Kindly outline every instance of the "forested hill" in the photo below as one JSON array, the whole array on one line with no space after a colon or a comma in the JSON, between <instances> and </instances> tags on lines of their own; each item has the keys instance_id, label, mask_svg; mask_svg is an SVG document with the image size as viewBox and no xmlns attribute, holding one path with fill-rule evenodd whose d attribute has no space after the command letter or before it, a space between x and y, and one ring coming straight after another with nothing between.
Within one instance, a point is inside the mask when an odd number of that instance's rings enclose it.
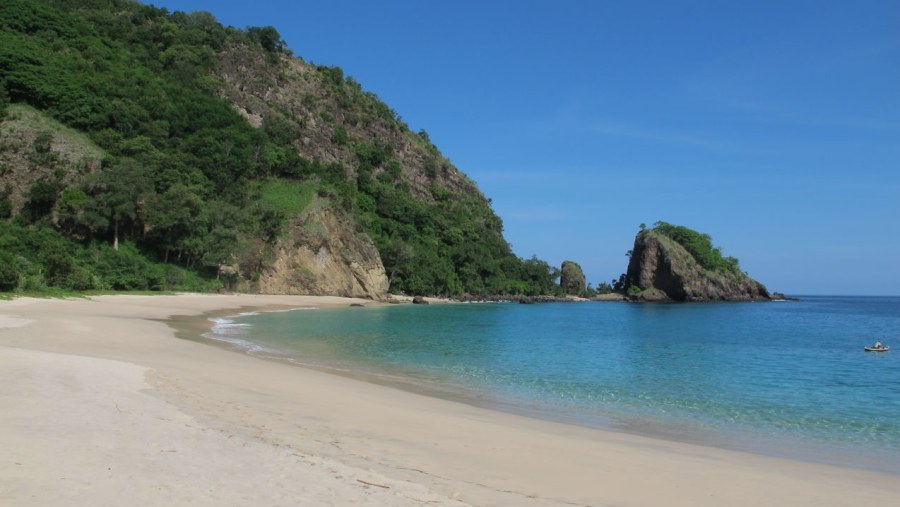
<instances>
[{"instance_id":1,"label":"forested hill","mask_svg":"<svg viewBox=\"0 0 900 507\"><path fill-rule=\"evenodd\" d=\"M3 0L0 11L0 291L61 287L71 289L178 289L213 290L223 286L247 291L382 296L386 290L416 294L531 294L555 292L555 270L539 260L515 257L502 234L502 223L475 185L440 153L423 130L413 134L397 113L337 67L313 66L291 53L274 27L239 29L221 26L211 14L173 12L126 0Z\"/></svg>"}]
</instances>

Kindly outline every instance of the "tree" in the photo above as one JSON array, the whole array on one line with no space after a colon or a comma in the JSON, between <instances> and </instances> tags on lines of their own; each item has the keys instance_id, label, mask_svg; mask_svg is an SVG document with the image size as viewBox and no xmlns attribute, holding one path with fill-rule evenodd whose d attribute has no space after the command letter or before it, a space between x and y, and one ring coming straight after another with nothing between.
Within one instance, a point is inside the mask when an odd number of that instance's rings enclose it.
<instances>
[{"instance_id":1,"label":"tree","mask_svg":"<svg viewBox=\"0 0 900 507\"><path fill-rule=\"evenodd\" d=\"M31 222L35 222L51 213L63 188L62 184L54 180L50 180L45 178L33 184L29 189L26 195L27 198L24 207L27 211Z\"/></svg>"},{"instance_id":2,"label":"tree","mask_svg":"<svg viewBox=\"0 0 900 507\"><path fill-rule=\"evenodd\" d=\"M3 187L0 191L0 220L10 218L12 215L12 204L9 197L12 193L12 187L8 184Z\"/></svg>"},{"instance_id":3,"label":"tree","mask_svg":"<svg viewBox=\"0 0 900 507\"><path fill-rule=\"evenodd\" d=\"M218 276L220 266L228 263L232 258L238 242L237 233L243 218L238 208L224 201L210 201L205 211L205 220L201 221L206 224L208 228L203 238L202 256L200 260L203 266L215 268Z\"/></svg>"},{"instance_id":4,"label":"tree","mask_svg":"<svg viewBox=\"0 0 900 507\"><path fill-rule=\"evenodd\" d=\"M247 27L247 33L250 39L257 43L266 51L270 53L283 52L286 47L286 43L282 40L278 31L273 26L266 26L264 27Z\"/></svg>"},{"instance_id":5,"label":"tree","mask_svg":"<svg viewBox=\"0 0 900 507\"><path fill-rule=\"evenodd\" d=\"M183 185L175 185L162 194L156 194L148 200L145 220L149 229L148 236L164 251L164 261L168 262L170 252L177 252L180 258L187 253L187 264L191 264L199 250L196 235L201 229L206 227L203 200L189 188Z\"/></svg>"},{"instance_id":6,"label":"tree","mask_svg":"<svg viewBox=\"0 0 900 507\"><path fill-rule=\"evenodd\" d=\"M6 80L0 80L0 119L3 119L5 117L6 111L10 103L10 100L7 89Z\"/></svg>"},{"instance_id":7,"label":"tree","mask_svg":"<svg viewBox=\"0 0 900 507\"><path fill-rule=\"evenodd\" d=\"M97 231L100 225L106 223L105 219L96 216L87 210L92 200L81 187L70 187L63 191L56 205L56 217L57 227L68 237L82 240L91 236Z\"/></svg>"},{"instance_id":8,"label":"tree","mask_svg":"<svg viewBox=\"0 0 900 507\"><path fill-rule=\"evenodd\" d=\"M16 258L12 255L6 252L0 251L0 291L8 292L17 288L19 284L20 270L17 264Z\"/></svg>"},{"instance_id":9,"label":"tree","mask_svg":"<svg viewBox=\"0 0 900 507\"><path fill-rule=\"evenodd\" d=\"M393 282L396 275L408 269L408 265L415 259L415 253L412 247L402 240L396 238L384 251L383 257L385 269L389 272L388 275L389 284Z\"/></svg>"},{"instance_id":10,"label":"tree","mask_svg":"<svg viewBox=\"0 0 900 507\"><path fill-rule=\"evenodd\" d=\"M126 160L102 172L85 182L85 188L92 199L88 205L83 222L95 230L112 229L112 244L114 249L118 251L120 226L127 223L135 223L138 219L140 209L153 187L149 177L141 166L131 159Z\"/></svg>"}]
</instances>

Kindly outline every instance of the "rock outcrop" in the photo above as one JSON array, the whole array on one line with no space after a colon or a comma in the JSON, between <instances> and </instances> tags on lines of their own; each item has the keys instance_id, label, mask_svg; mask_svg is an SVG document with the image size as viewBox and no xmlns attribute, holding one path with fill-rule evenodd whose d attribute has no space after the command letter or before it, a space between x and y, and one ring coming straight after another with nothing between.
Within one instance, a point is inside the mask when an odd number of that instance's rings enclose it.
<instances>
[{"instance_id":1,"label":"rock outcrop","mask_svg":"<svg viewBox=\"0 0 900 507\"><path fill-rule=\"evenodd\" d=\"M404 183L415 197L424 202L436 202L432 190L436 186L454 194L463 193L477 195L480 200L486 200L473 181L455 167L420 137L397 127L392 121L348 103L349 99L331 89L315 66L298 58L279 56L275 68L270 57L246 46L229 46L221 52L216 76L222 84L220 94L253 126L261 129L266 121L287 125L296 137L293 143L299 154L309 159L327 163L337 162L344 165L350 179L357 179L358 156L351 145L363 143L376 143L392 147L392 154L398 164ZM354 143L336 143L334 133L339 127ZM375 167L375 173L382 172L383 168Z\"/></svg>"},{"instance_id":2,"label":"rock outcrop","mask_svg":"<svg viewBox=\"0 0 900 507\"><path fill-rule=\"evenodd\" d=\"M562 262L560 274L560 284L565 294L572 295L582 295L586 289L586 278L580 265L572 261L566 261Z\"/></svg>"},{"instance_id":3,"label":"rock outcrop","mask_svg":"<svg viewBox=\"0 0 900 507\"><path fill-rule=\"evenodd\" d=\"M355 221L330 208L314 204L292 222L288 236L279 240L275 246L274 259L265 266L254 289L258 292L269 294L292 294L333 295L379 299L386 298L389 283L377 248L366 234L357 230ZM252 266L247 266L247 270L252 272Z\"/></svg>"},{"instance_id":4,"label":"rock outcrop","mask_svg":"<svg viewBox=\"0 0 900 507\"><path fill-rule=\"evenodd\" d=\"M712 271L703 268L691 254L683 246L661 233L651 229L642 231L636 236L625 280L625 287L631 299L646 301L737 301L768 300L772 298L765 286L737 269Z\"/></svg>"}]
</instances>

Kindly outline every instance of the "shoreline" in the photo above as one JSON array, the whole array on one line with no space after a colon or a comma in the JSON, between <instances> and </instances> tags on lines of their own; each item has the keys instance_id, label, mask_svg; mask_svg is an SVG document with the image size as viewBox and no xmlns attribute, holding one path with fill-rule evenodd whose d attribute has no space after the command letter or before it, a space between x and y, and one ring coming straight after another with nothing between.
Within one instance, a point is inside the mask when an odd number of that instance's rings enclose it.
<instances>
[{"instance_id":1,"label":"shoreline","mask_svg":"<svg viewBox=\"0 0 900 507\"><path fill-rule=\"evenodd\" d=\"M348 306L357 300L310 296L182 295L176 296L104 296L80 300L17 300L0 302L0 401L11 410L0 411L0 446L10 451L8 460L0 461L0 504L35 505L74 503L115 503L124 492L140 506L193 502L202 505L241 504L276 505L280 504L451 505L776 505L892 505L900 494L900 477L871 471L783 459L545 421L424 396L302 367L268 361L180 338L162 319L249 307L286 306Z\"/></svg>"},{"instance_id":2,"label":"shoreline","mask_svg":"<svg viewBox=\"0 0 900 507\"><path fill-rule=\"evenodd\" d=\"M482 392L472 391L458 385L448 385L431 379L374 369L360 370L312 360L303 360L275 351L252 350L247 345L256 345L251 340L244 344L231 341L226 337L214 338L206 335L215 334L216 318L235 319L250 313L284 312L298 308L270 307L244 307L234 311L215 311L196 316L176 317L168 320L179 337L259 359L312 370L415 394L467 405L476 408L553 423L568 425L580 428L648 438L717 449L823 465L878 472L900 477L900 465L892 454L873 449L871 454L853 452L854 444L846 442L821 441L813 438L781 434L759 433L753 428L694 427L684 421L650 419L633 414L614 412L589 413L585 411L555 411L545 406L527 404L527 400L510 401ZM430 303L443 304L476 304L469 302L435 299ZM388 307L397 305L376 302L369 307ZM412 303L409 297L403 304Z\"/></svg>"}]
</instances>

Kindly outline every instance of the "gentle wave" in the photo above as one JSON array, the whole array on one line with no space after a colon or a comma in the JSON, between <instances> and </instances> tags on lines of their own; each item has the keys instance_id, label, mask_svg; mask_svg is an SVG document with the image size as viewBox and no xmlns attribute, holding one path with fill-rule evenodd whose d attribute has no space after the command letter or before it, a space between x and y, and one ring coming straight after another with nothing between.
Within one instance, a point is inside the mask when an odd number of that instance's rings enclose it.
<instances>
[{"instance_id":1,"label":"gentle wave","mask_svg":"<svg viewBox=\"0 0 900 507\"><path fill-rule=\"evenodd\" d=\"M253 327L252 324L236 322L232 318L224 317L214 317L209 319L213 324L210 331L201 335L205 338L228 343L235 346L244 351L251 353L278 353L280 351L241 337L247 336L246 331ZM243 316L258 315L255 311L239 315Z\"/></svg>"}]
</instances>

